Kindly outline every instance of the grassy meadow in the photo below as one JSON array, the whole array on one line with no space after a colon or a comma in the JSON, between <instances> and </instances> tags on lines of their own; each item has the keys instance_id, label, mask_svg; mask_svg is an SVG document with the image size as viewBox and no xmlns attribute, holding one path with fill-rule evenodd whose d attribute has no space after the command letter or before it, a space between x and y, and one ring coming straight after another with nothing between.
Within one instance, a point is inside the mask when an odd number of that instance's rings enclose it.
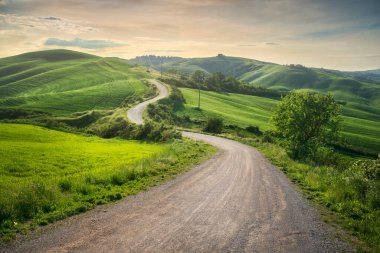
<instances>
[{"instance_id":1,"label":"grassy meadow","mask_svg":"<svg viewBox=\"0 0 380 253\"><path fill-rule=\"evenodd\" d=\"M142 81L149 76L143 68L130 65L126 61L115 58L103 58L67 50L51 50L47 51L36 52L0 59L0 108L13 108L40 111L60 116L96 109L111 109L119 106L127 99L131 98L136 99L143 96L150 89Z\"/></svg>"},{"instance_id":2,"label":"grassy meadow","mask_svg":"<svg viewBox=\"0 0 380 253\"><path fill-rule=\"evenodd\" d=\"M51 130L36 126L17 124L0 124L0 156L2 160L0 167L0 232L5 238L9 238L15 232L38 225L44 225L67 216L86 211L97 205L120 199L124 196L136 193L173 176L187 169L192 165L200 162L214 152L214 148L207 145L186 140L178 140L167 144L148 143L118 139L103 139L92 136L84 136Z\"/></svg>"},{"instance_id":3,"label":"grassy meadow","mask_svg":"<svg viewBox=\"0 0 380 253\"><path fill-rule=\"evenodd\" d=\"M191 120L197 121L204 120L208 117L215 116L223 118L225 125L232 124L244 127L251 125L259 126L263 130L271 130L270 118L277 108L278 100L260 97L238 94L224 94L208 91L201 91L201 111L196 110L198 103L198 91L193 89L184 88L180 88L186 100L185 109L177 112L178 116L189 115ZM376 154L380 151L380 122L376 111L368 112L347 104L343 106L342 127L342 136L355 148Z\"/></svg>"}]
</instances>

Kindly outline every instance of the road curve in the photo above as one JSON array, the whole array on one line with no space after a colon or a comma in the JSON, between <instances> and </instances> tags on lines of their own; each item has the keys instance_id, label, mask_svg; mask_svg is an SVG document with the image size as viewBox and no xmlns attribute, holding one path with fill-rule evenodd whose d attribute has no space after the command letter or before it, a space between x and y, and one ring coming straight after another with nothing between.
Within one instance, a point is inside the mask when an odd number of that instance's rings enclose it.
<instances>
[{"instance_id":1,"label":"road curve","mask_svg":"<svg viewBox=\"0 0 380 253\"><path fill-rule=\"evenodd\" d=\"M160 99L167 97L169 95L169 91L167 87L156 80L154 79L150 79L149 82L157 87L159 91L159 95L149 100L143 102L131 108L127 113L128 117L132 122L137 124L139 125L143 124L143 113L146 107L150 104L155 102Z\"/></svg>"},{"instance_id":2,"label":"road curve","mask_svg":"<svg viewBox=\"0 0 380 253\"><path fill-rule=\"evenodd\" d=\"M319 216L284 174L273 166L256 150L246 145L227 139L195 133L184 132L183 135L192 139L204 141L218 147L219 152L211 159L169 182L135 196L131 196L116 204L98 207L87 213L69 218L65 221L53 225L38 237L14 246L5 250L11 252L331 252L350 251L347 245L334 238L329 226L320 221Z\"/></svg>"}]
</instances>

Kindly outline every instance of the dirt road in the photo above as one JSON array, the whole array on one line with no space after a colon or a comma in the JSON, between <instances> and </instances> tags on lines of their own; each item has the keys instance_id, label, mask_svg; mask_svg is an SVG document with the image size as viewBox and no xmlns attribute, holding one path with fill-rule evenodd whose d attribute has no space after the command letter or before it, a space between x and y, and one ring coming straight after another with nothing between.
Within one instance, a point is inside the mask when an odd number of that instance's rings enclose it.
<instances>
[{"instance_id":1,"label":"dirt road","mask_svg":"<svg viewBox=\"0 0 380 253\"><path fill-rule=\"evenodd\" d=\"M137 195L129 197L116 204L100 207L85 214L73 217L55 225L37 238L22 243L6 251L13 252L331 252L350 251L345 244L334 238L328 226L320 221L318 215L288 179L279 170L274 167L255 149L237 142L217 137L194 133L185 132L183 136L207 142L219 148L219 152L210 160L186 173L179 176L174 180Z\"/></svg>"},{"instance_id":2,"label":"dirt road","mask_svg":"<svg viewBox=\"0 0 380 253\"><path fill-rule=\"evenodd\" d=\"M129 110L128 109L127 115L128 113L128 118L133 122L140 125L143 124L143 113L148 104L153 103L158 100L167 97L169 94L168 88L156 80L152 79L148 81L157 87L159 91L159 95L149 100L143 102L135 106Z\"/></svg>"}]
</instances>

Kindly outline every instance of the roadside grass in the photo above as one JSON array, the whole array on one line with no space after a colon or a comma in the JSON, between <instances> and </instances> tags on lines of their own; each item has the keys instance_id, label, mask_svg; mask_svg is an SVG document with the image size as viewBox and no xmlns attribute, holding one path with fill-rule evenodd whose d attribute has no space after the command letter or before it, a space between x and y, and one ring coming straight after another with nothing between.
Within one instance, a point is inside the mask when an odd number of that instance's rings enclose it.
<instances>
[{"instance_id":1,"label":"roadside grass","mask_svg":"<svg viewBox=\"0 0 380 253\"><path fill-rule=\"evenodd\" d=\"M322 166L308 162L298 161L291 159L284 148L277 144L264 141L264 137L260 137L245 133L239 134L231 132L232 133L225 133L220 136L235 140L257 148L261 152L275 165L286 174L288 178L300 188L305 194L307 198L318 204L325 216L321 218L328 222L337 223L365 242L354 241L360 252L380 252L380 182L378 177L380 176L380 160L375 160L363 162L349 157L344 158L351 160L352 164L345 168L337 168L329 166ZM353 238L344 237L344 239L353 240ZM330 210L326 212L322 210Z\"/></svg>"},{"instance_id":2,"label":"roadside grass","mask_svg":"<svg viewBox=\"0 0 380 253\"><path fill-rule=\"evenodd\" d=\"M186 88L179 88L184 96L186 103L183 109L176 112L177 115L183 117L188 115L193 122L204 122L211 117L219 117L223 118L225 125L236 125L243 128L252 125L257 126L262 130L266 131L272 129L269 121L272 114L276 111L278 102L277 100L261 97L238 94L223 94L210 91L201 91L201 110L197 110L198 100L198 90ZM342 127L342 135L353 149L370 153L377 154L380 150L380 122L376 111L364 111L355 104L350 103L343 106Z\"/></svg>"},{"instance_id":3,"label":"roadside grass","mask_svg":"<svg viewBox=\"0 0 380 253\"><path fill-rule=\"evenodd\" d=\"M0 124L0 155L2 159L0 166L0 233L3 239L8 240L12 238L16 232L24 232L39 225L45 225L68 216L80 213L99 205L118 200L128 195L135 194L188 169L192 166L208 158L215 152L215 148L205 144L188 140L175 140L169 143L159 144L117 139L103 139L91 136L84 136L50 130L36 126L16 124Z\"/></svg>"}]
</instances>

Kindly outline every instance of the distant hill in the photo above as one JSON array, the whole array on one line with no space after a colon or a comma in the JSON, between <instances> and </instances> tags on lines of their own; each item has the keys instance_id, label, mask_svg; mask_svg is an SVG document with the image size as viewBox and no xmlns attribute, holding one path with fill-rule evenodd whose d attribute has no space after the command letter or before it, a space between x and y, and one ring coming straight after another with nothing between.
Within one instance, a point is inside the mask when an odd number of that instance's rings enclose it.
<instances>
[{"instance_id":1,"label":"distant hill","mask_svg":"<svg viewBox=\"0 0 380 253\"><path fill-rule=\"evenodd\" d=\"M67 50L48 50L28 53L0 59L0 108L8 108L25 109L46 112L56 115L66 115L75 112L80 112L95 109L107 109L117 107L128 97L142 95L147 88L140 79L147 76L145 69L134 67L124 60L115 58L104 58L88 54Z\"/></svg>"},{"instance_id":2,"label":"distant hill","mask_svg":"<svg viewBox=\"0 0 380 253\"><path fill-rule=\"evenodd\" d=\"M343 106L344 129L345 135L353 143L359 147L363 147L368 149L373 153L378 153L379 142L379 138L377 129L380 122L380 83L374 78L370 79L370 75L376 76L379 71L353 72L344 72L333 70L314 68L308 68L301 65L282 65L254 60L243 58L220 55L215 57L199 58L159 57L155 56L141 56L134 59L130 60L131 63L138 64L158 70L162 69L166 71L176 72L184 74L190 74L197 70L201 70L209 74L216 72L221 72L225 75L231 75L250 85L257 86L284 91L304 91L309 92L332 93Z\"/></svg>"},{"instance_id":3,"label":"distant hill","mask_svg":"<svg viewBox=\"0 0 380 253\"><path fill-rule=\"evenodd\" d=\"M161 70L161 60L163 71L175 70L181 73L185 73L190 74L197 70L201 70L207 73L221 72L226 75L231 75L249 84L269 88L286 91L297 89L308 91L323 92L331 92L340 100L363 102L368 102L368 100L377 100L380 96L380 80L378 83L375 79L369 79L370 74L375 76L380 72L379 70L363 72L342 72L331 70L312 68L308 68L301 65L282 65L243 58L220 55L215 57L199 58L161 57L151 56L139 56L129 62ZM365 80L359 77L360 73L368 78Z\"/></svg>"},{"instance_id":4,"label":"distant hill","mask_svg":"<svg viewBox=\"0 0 380 253\"><path fill-rule=\"evenodd\" d=\"M163 71L176 70L182 73L191 74L197 70L202 70L209 74L216 72L221 72L226 75L230 75L235 77L239 77L245 73L250 71L258 66L269 64L269 63L244 58L219 55L215 57L199 58L191 58L169 57L159 57L151 55L149 56L140 56L133 59L129 60L131 63L153 68L159 70L161 69L161 61Z\"/></svg>"},{"instance_id":5,"label":"distant hill","mask_svg":"<svg viewBox=\"0 0 380 253\"><path fill-rule=\"evenodd\" d=\"M375 69L377 70L358 71L347 72L343 72L337 71L338 74L341 73L344 75L353 77L366 80L367 81L372 81L380 83L380 69Z\"/></svg>"}]
</instances>

